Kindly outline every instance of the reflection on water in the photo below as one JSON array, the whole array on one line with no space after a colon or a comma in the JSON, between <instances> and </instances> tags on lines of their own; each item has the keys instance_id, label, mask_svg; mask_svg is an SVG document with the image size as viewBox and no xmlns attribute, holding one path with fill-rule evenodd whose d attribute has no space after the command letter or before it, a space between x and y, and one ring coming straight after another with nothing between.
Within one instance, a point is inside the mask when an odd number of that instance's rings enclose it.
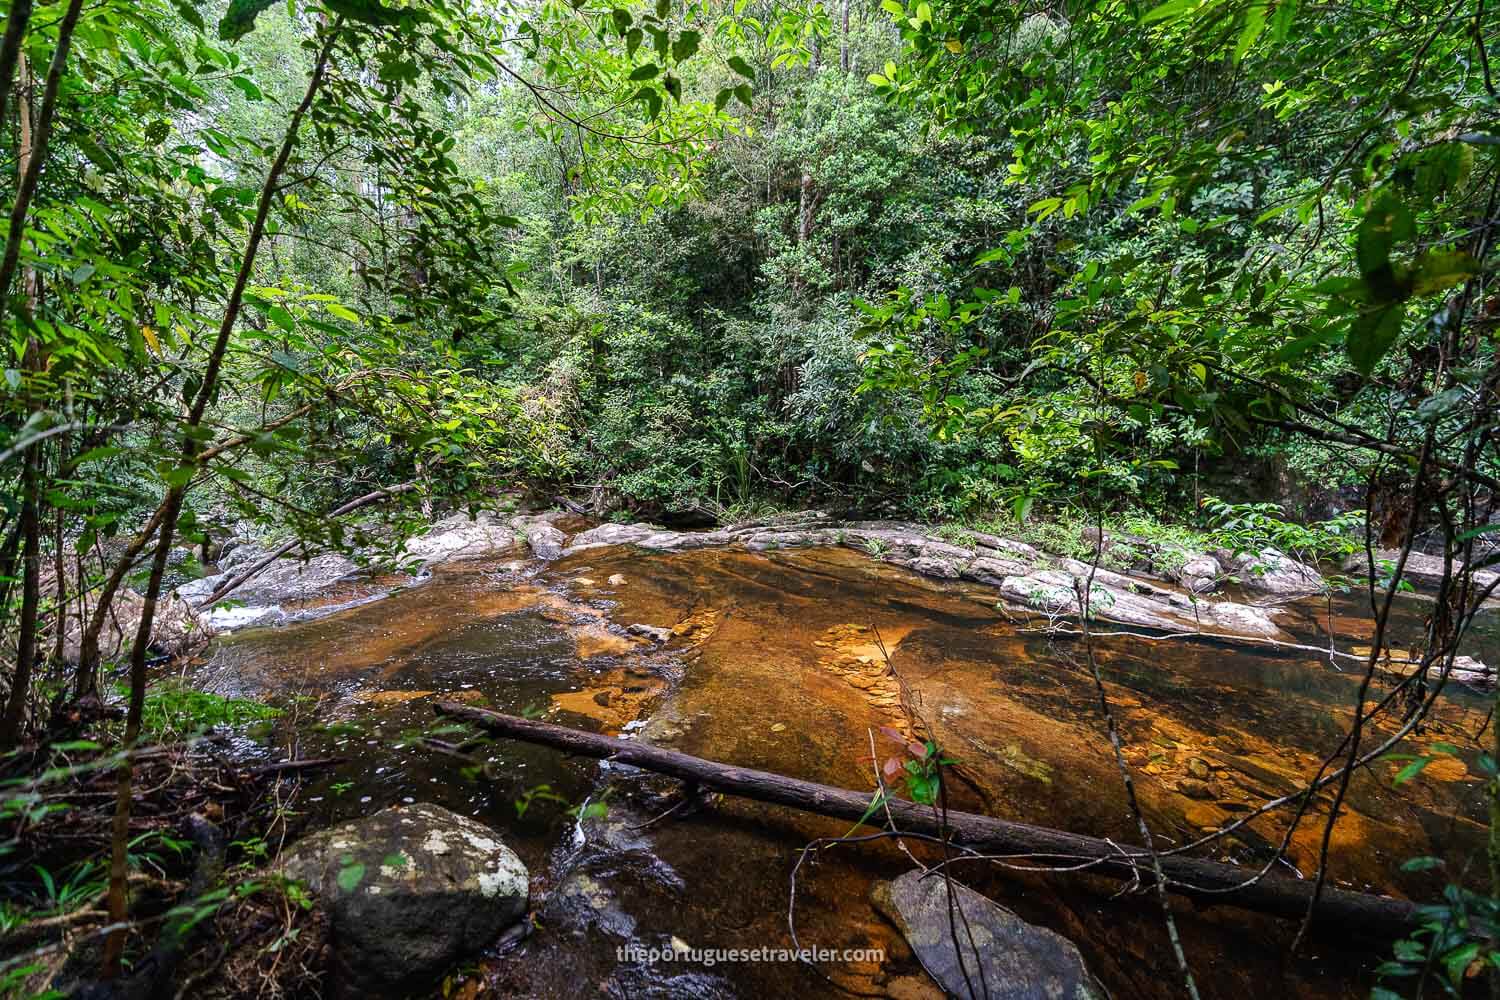
<instances>
[{"instance_id":1,"label":"reflection on water","mask_svg":"<svg viewBox=\"0 0 1500 1000\"><path fill-rule=\"evenodd\" d=\"M638 967L615 956L624 942L727 948L786 947L788 874L809 838L844 834L849 825L731 799L657 821L677 801L671 782L514 743L484 744L463 761L421 739L461 742L430 711L434 693L595 730L629 733L708 758L852 788L873 789L877 763L902 752L895 736L930 732L961 764L949 787L952 806L1119 840L1136 840L1079 642L995 606L993 591L918 578L843 549L752 554L724 549L653 555L601 549L540 568L472 564L439 570L430 582L314 622L244 633L221 643L203 676L223 691L268 691L291 706L266 753L345 757L346 762L308 788L301 803L310 824L364 814L396 801L428 800L479 818L501 830L531 867L542 932L486 967L494 986L534 996L843 996L815 973L794 964ZM1182 843L1298 786L1344 734L1362 666L1307 651L1178 641L1164 643L1104 634L1096 648L1144 810L1165 844ZM1386 761L1357 774L1333 843L1334 881L1347 886L1430 897L1435 876L1398 871L1405 858L1438 853L1459 867L1480 855L1485 807L1472 753L1487 703L1455 690L1405 750L1445 741L1465 749L1397 789ZM992 869L967 872L972 883L1006 905L1075 939L1115 997L1158 996L1174 974L1154 903L1144 897L1111 898L1103 886ZM798 926L804 945L886 949L887 961L825 970L845 986L894 998L937 995L899 938L867 902L870 884L912 863L885 842L825 852L798 885ZM1319 955L1287 959L1288 927L1229 909L1199 911L1184 902L1179 909L1186 946L1207 997L1271 987L1292 996L1365 994L1374 957L1322 940ZM1254 864L1285 836L1285 815L1256 818L1215 855ZM1301 644L1326 646L1329 607L1312 600L1284 609L1281 623ZM1292 837L1287 862L1310 873L1328 806L1319 801ZM1368 621L1355 598L1339 598L1331 613L1344 648L1368 641ZM1395 624L1396 648L1421 632L1424 603L1405 599ZM1470 653L1500 660L1491 617ZM579 821L569 806L602 799L608 812ZM672 630L665 645L633 625Z\"/></svg>"}]
</instances>

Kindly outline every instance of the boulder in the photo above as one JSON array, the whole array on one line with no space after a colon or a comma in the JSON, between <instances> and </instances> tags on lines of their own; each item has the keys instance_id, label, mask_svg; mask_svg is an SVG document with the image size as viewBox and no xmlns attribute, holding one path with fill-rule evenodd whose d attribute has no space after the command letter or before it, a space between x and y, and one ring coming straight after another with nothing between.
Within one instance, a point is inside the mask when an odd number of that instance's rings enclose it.
<instances>
[{"instance_id":1,"label":"boulder","mask_svg":"<svg viewBox=\"0 0 1500 1000\"><path fill-rule=\"evenodd\" d=\"M631 634L643 637L659 643L665 642L671 639L674 635L672 628L655 626L641 623L635 623L627 626L626 631Z\"/></svg>"},{"instance_id":2,"label":"boulder","mask_svg":"<svg viewBox=\"0 0 1500 1000\"><path fill-rule=\"evenodd\" d=\"M1267 548L1257 552L1238 552L1222 549L1214 553L1218 560L1248 590L1284 597L1303 596L1321 592L1326 584L1317 570L1273 548Z\"/></svg>"},{"instance_id":3,"label":"boulder","mask_svg":"<svg viewBox=\"0 0 1500 1000\"><path fill-rule=\"evenodd\" d=\"M341 553L327 552L304 560L299 554L291 553L277 559L234 590L226 597L253 607L269 607L285 602L315 597L336 584L360 573L362 568ZM268 555L268 550L246 544L233 549L233 558L220 563L220 573L188 582L176 588L177 597L195 606L207 599L220 587Z\"/></svg>"},{"instance_id":4,"label":"boulder","mask_svg":"<svg viewBox=\"0 0 1500 1000\"><path fill-rule=\"evenodd\" d=\"M1173 578L1184 588L1194 593L1205 593L1214 590L1218 585L1224 571L1215 556L1200 553L1191 555L1174 571Z\"/></svg>"},{"instance_id":5,"label":"boulder","mask_svg":"<svg viewBox=\"0 0 1500 1000\"><path fill-rule=\"evenodd\" d=\"M625 524L609 523L584 531L573 537L565 551L569 554L606 546L636 545L652 535L666 533L663 529L644 523Z\"/></svg>"},{"instance_id":6,"label":"boulder","mask_svg":"<svg viewBox=\"0 0 1500 1000\"><path fill-rule=\"evenodd\" d=\"M1090 973L1076 945L1054 931L1025 922L1009 910L966 887L945 880L941 875L910 871L890 882L877 883L872 894L876 907L901 931L926 970L950 996L967 997L971 994L997 1000L1106 1000L1108 994ZM956 948L948 890L950 883L961 915Z\"/></svg>"},{"instance_id":7,"label":"boulder","mask_svg":"<svg viewBox=\"0 0 1500 1000\"><path fill-rule=\"evenodd\" d=\"M510 521L491 511L481 511L471 518L467 512L459 512L439 520L427 531L407 541L405 551L407 558L416 561L424 568L444 562L486 557L507 552L517 547L521 540L516 528Z\"/></svg>"},{"instance_id":8,"label":"boulder","mask_svg":"<svg viewBox=\"0 0 1500 1000\"><path fill-rule=\"evenodd\" d=\"M1436 589L1444 578L1445 561L1442 556L1413 551L1408 556L1403 571L1403 579L1422 589ZM1345 572L1363 574L1368 570L1367 556L1363 550L1347 558L1343 567ZM1394 564L1399 560L1400 551L1392 549L1379 549L1374 552L1378 574L1382 563ZM1474 577L1475 585L1482 589L1495 583L1500 574L1495 571L1475 570ZM1452 572L1457 575L1466 565L1458 559L1452 563Z\"/></svg>"},{"instance_id":9,"label":"boulder","mask_svg":"<svg viewBox=\"0 0 1500 1000\"><path fill-rule=\"evenodd\" d=\"M1488 690L1494 688L1496 681L1496 671L1481 661L1471 656L1461 655L1454 658L1450 674L1451 680L1476 688Z\"/></svg>"},{"instance_id":10,"label":"boulder","mask_svg":"<svg viewBox=\"0 0 1500 1000\"><path fill-rule=\"evenodd\" d=\"M538 515L523 515L512 518L510 524L519 535L523 536L536 557L548 561L555 560L561 556L566 538L566 534L551 523L560 516L557 512Z\"/></svg>"},{"instance_id":11,"label":"boulder","mask_svg":"<svg viewBox=\"0 0 1500 1000\"><path fill-rule=\"evenodd\" d=\"M465 957L493 943L507 928L522 918L527 910L529 876L525 865L488 827L433 804L388 807L374 815L307 836L292 846L277 864L281 874L308 884L330 916L335 956L335 982L344 995L403 995L427 987Z\"/></svg>"},{"instance_id":12,"label":"boulder","mask_svg":"<svg viewBox=\"0 0 1500 1000\"><path fill-rule=\"evenodd\" d=\"M154 612L150 649L162 653L177 654L188 648L194 640L214 630L214 625L195 613L188 603L169 593L159 601ZM116 592L99 637L101 656L106 660L128 657L144 608L144 596L123 586ZM65 662L77 664L81 651L82 628L75 616L69 616L64 646Z\"/></svg>"}]
</instances>

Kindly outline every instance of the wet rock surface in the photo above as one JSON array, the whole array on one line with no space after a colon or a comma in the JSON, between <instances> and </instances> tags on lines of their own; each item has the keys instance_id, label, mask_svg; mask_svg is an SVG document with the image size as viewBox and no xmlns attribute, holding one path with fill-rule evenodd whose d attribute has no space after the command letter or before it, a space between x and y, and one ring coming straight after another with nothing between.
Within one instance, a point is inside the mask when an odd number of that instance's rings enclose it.
<instances>
[{"instance_id":1,"label":"wet rock surface","mask_svg":"<svg viewBox=\"0 0 1500 1000\"><path fill-rule=\"evenodd\" d=\"M1442 556L1414 551L1408 554L1402 576L1420 590L1433 590L1440 586L1449 568ZM1348 557L1343 566L1345 572L1363 575L1369 569L1366 552L1360 551ZM1476 570L1473 575L1476 586L1481 589L1493 585L1500 577L1500 573L1492 570ZM1400 551L1392 549L1377 549L1374 553L1378 574L1382 564L1394 564L1400 559ZM1456 559L1451 566L1451 574L1459 573L1465 565Z\"/></svg>"},{"instance_id":2,"label":"wet rock surface","mask_svg":"<svg viewBox=\"0 0 1500 1000\"><path fill-rule=\"evenodd\" d=\"M525 914L530 880L526 867L491 828L433 804L390 807L367 817L310 835L295 843L278 862L281 873L306 883L330 914L337 962L336 979L344 995L400 996L427 985L464 958L489 945Z\"/></svg>"},{"instance_id":3,"label":"wet rock surface","mask_svg":"<svg viewBox=\"0 0 1500 1000\"><path fill-rule=\"evenodd\" d=\"M509 515L484 510L474 516L462 512L442 519L404 546L407 565L425 574L436 565L528 554L545 562L621 547L663 553L732 548L761 553L814 548L845 548L933 580L971 583L991 588L1012 608L1053 618L1078 616L1080 587L1090 586L1089 611L1097 619L1166 633L1199 632L1255 640L1287 638L1276 621L1277 609L1208 597L1226 578L1241 579L1247 590L1283 597L1314 592L1323 586L1318 572L1270 549L1255 556L1157 551L1129 574L1047 554L1026 543L981 532L966 533L963 545L930 536L922 526L890 521L836 521L816 511L706 531L676 531L645 523L596 525L569 536L569 518L557 512ZM203 623L215 632L279 622L287 617L282 605L318 599L362 576L356 563L334 552L305 560L290 555L274 562L231 595L245 606L213 609ZM256 545L242 543L229 550L215 575L183 585L177 593L190 603L205 599L234 574L264 554ZM615 588L627 586L627 574L610 573L606 583ZM367 584L357 599L378 599L383 590ZM589 589L599 584L593 576L581 572L575 583Z\"/></svg>"},{"instance_id":4,"label":"wet rock surface","mask_svg":"<svg viewBox=\"0 0 1500 1000\"><path fill-rule=\"evenodd\" d=\"M251 606L265 607L314 597L361 572L361 566L340 553L323 553L306 559L299 553L289 553L277 559L232 591L233 599ZM234 548L218 565L219 572L181 585L176 590L177 596L196 605L213 595L218 588L249 569L270 554L270 550L245 543Z\"/></svg>"},{"instance_id":5,"label":"wet rock surface","mask_svg":"<svg viewBox=\"0 0 1500 1000\"><path fill-rule=\"evenodd\" d=\"M898 927L929 974L953 997L986 997L990 1000L1106 1000L1108 994L1090 973L1076 945L1055 931L1028 923L1009 910L957 882L914 870L874 887L871 896L877 908Z\"/></svg>"},{"instance_id":6,"label":"wet rock surface","mask_svg":"<svg viewBox=\"0 0 1500 1000\"><path fill-rule=\"evenodd\" d=\"M933 579L971 582L997 588L1002 596L1017 607L1050 615L1075 615L1079 612L1078 588L1091 585L1090 611L1103 620L1169 632L1192 631L1225 633L1250 638L1287 638L1274 620L1275 610L1229 601L1213 601L1200 596L1217 588L1227 572L1217 557L1204 553L1180 553L1172 574L1156 574L1156 564L1148 563L1142 572L1177 581L1184 590L1177 591L1134 576L1090 566L1077 560L1049 556L1028 544L983 533L969 533L970 547L931 537L919 526L895 522L833 522L814 512L781 522L751 524L704 532L677 532L642 523L602 525L574 536L563 552L572 555L609 546L628 546L657 552L678 552L700 548L737 546L756 553L816 547L842 546ZM1247 573L1252 564L1256 571L1246 588L1277 595L1307 594L1322 589L1322 577L1313 569L1269 549L1254 560L1242 556L1234 565Z\"/></svg>"}]
</instances>

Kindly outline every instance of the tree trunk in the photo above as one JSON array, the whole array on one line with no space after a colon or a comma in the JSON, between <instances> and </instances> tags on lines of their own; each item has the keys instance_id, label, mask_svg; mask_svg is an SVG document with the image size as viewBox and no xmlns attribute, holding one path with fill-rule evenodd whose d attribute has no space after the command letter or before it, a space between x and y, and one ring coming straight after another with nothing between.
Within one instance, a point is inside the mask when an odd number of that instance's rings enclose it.
<instances>
[{"instance_id":1,"label":"tree trunk","mask_svg":"<svg viewBox=\"0 0 1500 1000\"><path fill-rule=\"evenodd\" d=\"M14 747L19 740L37 650L37 624L39 600L39 476L40 446L34 444L25 454L22 475L23 502L20 525L22 544L22 595L16 665L3 718L0 722L0 747Z\"/></svg>"},{"instance_id":2,"label":"tree trunk","mask_svg":"<svg viewBox=\"0 0 1500 1000\"><path fill-rule=\"evenodd\" d=\"M56 605L54 610L55 628L53 651L53 661L59 665L63 663L67 630L67 610L69 606L66 565L64 551L65 525L65 512L60 506L54 510L55 520L53 535L54 552L53 557L56 597ZM57 467L60 475L64 464L61 445L58 449ZM84 581L80 575L76 586L81 591Z\"/></svg>"},{"instance_id":3,"label":"tree trunk","mask_svg":"<svg viewBox=\"0 0 1500 1000\"><path fill-rule=\"evenodd\" d=\"M33 7L33 0L14 0L7 15L5 32L0 45L0 122L5 120L6 103L11 87L12 76L21 57L23 39L28 26Z\"/></svg>"},{"instance_id":4,"label":"tree trunk","mask_svg":"<svg viewBox=\"0 0 1500 1000\"><path fill-rule=\"evenodd\" d=\"M808 171L804 170L800 177L799 204L798 240L799 245L807 243L811 235L813 212L813 179Z\"/></svg>"},{"instance_id":5,"label":"tree trunk","mask_svg":"<svg viewBox=\"0 0 1500 1000\"><path fill-rule=\"evenodd\" d=\"M42 102L35 122L30 144L22 142L30 154L23 168L10 215L10 226L0 264L0 320L3 320L8 304L10 286L18 263L20 246L25 232L25 224L45 158L57 101L58 90L65 67L72 36L81 11L82 0L70 0L59 23L56 45L45 83Z\"/></svg>"},{"instance_id":6,"label":"tree trunk","mask_svg":"<svg viewBox=\"0 0 1500 1000\"><path fill-rule=\"evenodd\" d=\"M842 23L840 53L840 68L843 73L849 73L851 68L849 39L850 25L850 5L849 0L841 0L841 15Z\"/></svg>"},{"instance_id":7,"label":"tree trunk","mask_svg":"<svg viewBox=\"0 0 1500 1000\"><path fill-rule=\"evenodd\" d=\"M473 724L494 735L551 747L576 755L604 759L665 774L731 794L851 821L868 820L872 793L837 788L766 772L716 763L682 753L443 701L434 706L439 714ZM900 830L936 836L947 835L953 844L985 854L1021 855L1075 865L1080 859L1097 861L1080 873L1125 880L1151 876L1149 855L1142 848L976 814L947 812L945 828L931 808L903 800L889 800L889 811ZM1298 920L1306 913L1311 890L1309 882L1282 876L1255 877L1255 873L1233 865L1179 855L1163 855L1160 863L1174 893ZM1326 888L1316 908L1316 919L1339 933L1358 932L1387 939L1405 935L1415 918L1416 904L1399 899Z\"/></svg>"},{"instance_id":8,"label":"tree trunk","mask_svg":"<svg viewBox=\"0 0 1500 1000\"><path fill-rule=\"evenodd\" d=\"M187 465L197 465L200 447L196 433L217 387L217 381L266 230L267 219L302 124L322 84L343 20L340 15L328 27L303 97L289 120L282 142L262 184L237 276L226 302L222 321L204 367L201 382L185 421L181 461ZM188 483L170 486L154 520L159 523L159 536L130 658L130 694L125 736L126 754L120 767L112 839L112 851L108 899L111 924L120 925L129 917L126 891L128 827L132 801L132 763L129 755L139 737L146 684L146 653L154 622L155 607ZM120 928L106 936L102 968L106 979L119 976L126 932Z\"/></svg>"},{"instance_id":9,"label":"tree trunk","mask_svg":"<svg viewBox=\"0 0 1500 1000\"><path fill-rule=\"evenodd\" d=\"M15 669L12 675L10 692L0 724L0 747L14 747L19 739L36 658L39 607L40 465L42 450L41 443L33 443L24 453L21 479L22 501L20 524L22 551L22 597ZM24 52L18 60L18 115L19 137L18 170L22 185L27 177L35 178L36 135L33 130L29 75ZM28 342L23 354L22 369L30 375L40 368L40 346L33 336ZM30 273L24 287L28 310L34 310L35 278ZM28 415L32 404L29 393L21 398ZM24 222L26 210L18 192L17 205ZM19 246L19 239L13 238L7 243Z\"/></svg>"}]
</instances>

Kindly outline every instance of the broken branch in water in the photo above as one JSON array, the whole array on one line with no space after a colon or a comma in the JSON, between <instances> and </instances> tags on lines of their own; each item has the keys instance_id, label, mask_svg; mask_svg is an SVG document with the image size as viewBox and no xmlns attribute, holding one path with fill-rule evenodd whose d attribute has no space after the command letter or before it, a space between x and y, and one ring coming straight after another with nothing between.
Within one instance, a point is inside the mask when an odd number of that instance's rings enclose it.
<instances>
[{"instance_id":1,"label":"broken branch in water","mask_svg":"<svg viewBox=\"0 0 1500 1000\"><path fill-rule=\"evenodd\" d=\"M438 714L473 724L493 735L538 744L580 756L605 759L695 782L722 792L841 819L868 820L869 793L823 785L778 774L722 764L674 751L476 708L458 702L440 701L434 705ZM941 836L946 832L953 845L972 851L1038 858L1084 860L1087 864L1070 866L1070 870L1125 880L1136 880L1151 860L1143 849L1086 836L971 813L947 812L945 828L931 810L909 801L890 800L889 816L904 832ZM1178 855L1163 855L1160 862L1169 889L1174 893L1289 918L1302 918L1312 895L1310 884L1287 876L1257 874L1234 865ZM1315 915L1322 926L1391 939L1405 934L1413 922L1417 906L1412 902L1377 895L1324 888Z\"/></svg>"}]
</instances>

